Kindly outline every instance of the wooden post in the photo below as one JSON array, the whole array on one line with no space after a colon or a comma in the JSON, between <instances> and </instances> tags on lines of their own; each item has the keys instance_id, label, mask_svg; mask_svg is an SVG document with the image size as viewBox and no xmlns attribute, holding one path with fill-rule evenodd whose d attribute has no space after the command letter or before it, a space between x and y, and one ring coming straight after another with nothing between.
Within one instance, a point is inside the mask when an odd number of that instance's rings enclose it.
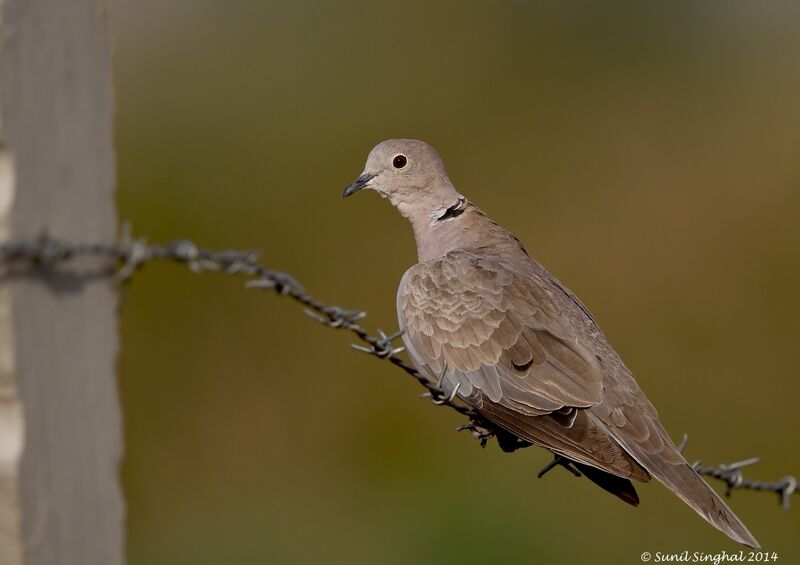
<instances>
[{"instance_id":1,"label":"wooden post","mask_svg":"<svg viewBox=\"0 0 800 565\"><path fill-rule=\"evenodd\" d=\"M124 562L123 531L124 510L118 477L118 466L122 451L121 421L115 372L117 348L117 292L108 277L87 278L81 275L109 266L85 260L65 271L52 271L28 277L3 277L0 287L0 564L116 565ZM112 99L106 7L104 0L2 0L0 31L0 91L2 135L0 154L0 240L35 237L44 231L57 238L109 242L115 238L114 163L112 144Z\"/></svg>"}]
</instances>

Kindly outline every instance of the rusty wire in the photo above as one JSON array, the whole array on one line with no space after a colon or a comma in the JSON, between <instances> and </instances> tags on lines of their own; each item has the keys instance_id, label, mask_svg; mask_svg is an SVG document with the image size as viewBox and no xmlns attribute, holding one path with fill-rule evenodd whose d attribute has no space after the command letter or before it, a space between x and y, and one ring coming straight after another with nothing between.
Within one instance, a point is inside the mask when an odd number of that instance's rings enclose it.
<instances>
[{"instance_id":1,"label":"rusty wire","mask_svg":"<svg viewBox=\"0 0 800 565\"><path fill-rule=\"evenodd\" d=\"M51 269L78 257L106 258L117 263L117 268L106 273L121 282L127 281L142 265L154 260L168 260L187 266L192 272L215 271L227 274L241 274L251 277L245 287L273 291L303 305L306 314L326 327L348 330L360 340L362 344L351 344L353 348L377 358L385 360L409 374L428 390L420 396L430 399L434 404L447 406L469 419L468 423L458 426L457 430L469 430L484 448L489 439L503 433L475 410L459 401L454 394L448 396L439 386L439 382L425 376L398 355L404 351L403 346L395 347L394 341L401 337L401 332L387 334L379 330L377 335L373 335L359 322L367 316L365 311L349 310L323 303L306 292L301 284L287 273L267 268L259 263L259 252L232 250L212 251L199 247L189 240L180 240L165 245L149 244L144 239L133 239L126 228L119 243L66 242L45 234L34 240L8 242L0 246L0 263L12 271L34 267ZM692 465L698 474L720 480L726 484L726 496L730 496L733 490L751 490L777 493L784 508L789 509L791 495L799 492L796 478L790 475L773 482L749 480L743 476L742 468L760 462L757 457L738 462L710 467L702 466L698 460ZM526 442L520 441L509 450L530 445ZM685 435L679 446L680 451L684 450L687 440ZM550 470L557 460L541 471L540 476Z\"/></svg>"}]
</instances>

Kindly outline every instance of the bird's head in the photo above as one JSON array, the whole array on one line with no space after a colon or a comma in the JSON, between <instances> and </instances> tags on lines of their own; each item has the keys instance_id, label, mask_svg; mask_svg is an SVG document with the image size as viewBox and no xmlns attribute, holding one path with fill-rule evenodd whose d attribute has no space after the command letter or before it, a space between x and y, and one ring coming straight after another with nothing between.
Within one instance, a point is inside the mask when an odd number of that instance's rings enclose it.
<instances>
[{"instance_id":1,"label":"bird's head","mask_svg":"<svg viewBox=\"0 0 800 565\"><path fill-rule=\"evenodd\" d=\"M369 153L364 170L360 176L344 190L343 197L347 197L363 189L371 189L388 199L405 216L415 220L424 217L434 221L460 200L466 201L455 189L449 179L443 163L437 152L429 145L423 141L407 139L390 139L380 143Z\"/></svg>"}]
</instances>

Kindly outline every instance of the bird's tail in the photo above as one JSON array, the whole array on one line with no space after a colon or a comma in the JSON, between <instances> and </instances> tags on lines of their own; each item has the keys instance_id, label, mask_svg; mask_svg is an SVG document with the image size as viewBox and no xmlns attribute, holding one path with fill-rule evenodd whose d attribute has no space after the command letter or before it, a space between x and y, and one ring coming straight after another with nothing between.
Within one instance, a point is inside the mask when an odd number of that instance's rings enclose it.
<instances>
[{"instance_id":1,"label":"bird's tail","mask_svg":"<svg viewBox=\"0 0 800 565\"><path fill-rule=\"evenodd\" d=\"M676 494L711 524L734 540L755 549L761 548L759 543L744 524L733 512L721 498L697 473L687 462L675 464L666 464L664 468L648 468L651 474Z\"/></svg>"},{"instance_id":2,"label":"bird's tail","mask_svg":"<svg viewBox=\"0 0 800 565\"><path fill-rule=\"evenodd\" d=\"M664 449L672 451L669 458L665 458L663 453L659 454L649 453L634 441L626 441L627 438L616 437L634 459L654 477L672 491L712 525L734 540L755 549L761 548L759 543L743 523L719 496L682 457L660 424L656 423L664 441Z\"/></svg>"}]
</instances>

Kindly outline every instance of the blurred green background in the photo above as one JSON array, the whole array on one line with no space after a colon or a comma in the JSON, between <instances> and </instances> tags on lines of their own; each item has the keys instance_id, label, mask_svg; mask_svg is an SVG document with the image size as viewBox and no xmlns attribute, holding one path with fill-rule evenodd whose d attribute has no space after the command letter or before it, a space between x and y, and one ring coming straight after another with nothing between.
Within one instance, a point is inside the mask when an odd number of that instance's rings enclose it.
<instances>
[{"instance_id":1,"label":"blurred green background","mask_svg":"<svg viewBox=\"0 0 800 565\"><path fill-rule=\"evenodd\" d=\"M189 237L209 248L261 248L265 264L291 273L322 301L369 311L368 327L395 330L394 298L402 272L416 261L411 229L388 203L368 193L343 203L340 191L361 171L369 148L386 137L426 139L441 152L455 186L526 243L529 250L587 303L656 406L674 438L690 433L687 457L712 465L758 455L764 460L747 474L768 480L799 472L797 395L800 296L800 3L588 2L294 2L183 0L114 0L111 10L116 88L120 215L153 242ZM507 455L453 431L461 417L416 398L420 388L400 371L349 348L350 336L319 326L287 299L242 288L243 279L152 264L136 277L125 295L122 322L121 384L127 449L122 472L128 503L128 553L132 565L249 563L638 563L641 551L739 550L658 484L642 485L638 510L558 469L539 481L534 475L550 456L534 448ZM778 552L782 563L800 563L800 506L783 513L772 495L738 491L730 503L767 549Z\"/></svg>"}]
</instances>

